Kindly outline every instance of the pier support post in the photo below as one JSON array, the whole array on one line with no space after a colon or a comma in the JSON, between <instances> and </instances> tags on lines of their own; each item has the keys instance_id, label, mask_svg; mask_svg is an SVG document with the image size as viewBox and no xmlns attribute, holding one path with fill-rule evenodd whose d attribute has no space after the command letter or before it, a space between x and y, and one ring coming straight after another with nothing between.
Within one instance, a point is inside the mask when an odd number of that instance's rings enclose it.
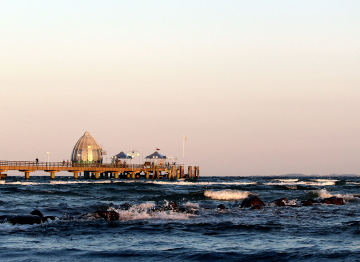
<instances>
[{"instance_id":1,"label":"pier support post","mask_svg":"<svg viewBox=\"0 0 360 262\"><path fill-rule=\"evenodd\" d=\"M100 172L99 174L99 172L95 172L95 179L99 179Z\"/></svg>"},{"instance_id":2,"label":"pier support post","mask_svg":"<svg viewBox=\"0 0 360 262\"><path fill-rule=\"evenodd\" d=\"M74 173L74 179L78 179L78 172L76 171L72 173Z\"/></svg>"},{"instance_id":3,"label":"pier support post","mask_svg":"<svg viewBox=\"0 0 360 262\"><path fill-rule=\"evenodd\" d=\"M172 169L168 169L167 172L168 170L168 179L171 179L172 175Z\"/></svg>"},{"instance_id":4,"label":"pier support post","mask_svg":"<svg viewBox=\"0 0 360 262\"><path fill-rule=\"evenodd\" d=\"M180 166L180 178L184 178L184 166Z\"/></svg>"},{"instance_id":5,"label":"pier support post","mask_svg":"<svg viewBox=\"0 0 360 262\"><path fill-rule=\"evenodd\" d=\"M172 168L172 179L176 179L177 175L177 170L175 165L173 165Z\"/></svg>"},{"instance_id":6,"label":"pier support post","mask_svg":"<svg viewBox=\"0 0 360 262\"><path fill-rule=\"evenodd\" d=\"M50 171L50 177L51 179L55 179L55 171Z\"/></svg>"},{"instance_id":7,"label":"pier support post","mask_svg":"<svg viewBox=\"0 0 360 262\"><path fill-rule=\"evenodd\" d=\"M135 172L132 172L131 174L131 178L134 179L136 178Z\"/></svg>"},{"instance_id":8,"label":"pier support post","mask_svg":"<svg viewBox=\"0 0 360 262\"><path fill-rule=\"evenodd\" d=\"M30 172L26 171L25 174L25 179L28 180L29 180L29 176Z\"/></svg>"},{"instance_id":9,"label":"pier support post","mask_svg":"<svg viewBox=\"0 0 360 262\"><path fill-rule=\"evenodd\" d=\"M149 172L145 171L145 178L148 179L149 179Z\"/></svg>"},{"instance_id":10,"label":"pier support post","mask_svg":"<svg viewBox=\"0 0 360 262\"><path fill-rule=\"evenodd\" d=\"M193 179L194 178L193 175L193 170L192 166L188 166L188 175L189 179Z\"/></svg>"},{"instance_id":11,"label":"pier support post","mask_svg":"<svg viewBox=\"0 0 360 262\"><path fill-rule=\"evenodd\" d=\"M117 172L114 173L114 178L117 179L119 178L119 173Z\"/></svg>"},{"instance_id":12,"label":"pier support post","mask_svg":"<svg viewBox=\"0 0 360 262\"><path fill-rule=\"evenodd\" d=\"M156 166L156 178L159 179L160 179L160 173L159 166Z\"/></svg>"},{"instance_id":13,"label":"pier support post","mask_svg":"<svg viewBox=\"0 0 360 262\"><path fill-rule=\"evenodd\" d=\"M154 164L153 168L153 172L152 175L153 173L152 178L153 179L157 178L156 177L156 167Z\"/></svg>"}]
</instances>

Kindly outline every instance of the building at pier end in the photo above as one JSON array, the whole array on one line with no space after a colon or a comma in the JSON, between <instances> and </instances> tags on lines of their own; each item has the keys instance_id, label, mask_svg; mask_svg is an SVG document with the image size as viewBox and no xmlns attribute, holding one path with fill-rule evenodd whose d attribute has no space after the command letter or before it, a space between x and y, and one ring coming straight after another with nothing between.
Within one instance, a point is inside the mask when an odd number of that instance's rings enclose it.
<instances>
[{"instance_id":1,"label":"building at pier end","mask_svg":"<svg viewBox=\"0 0 360 262\"><path fill-rule=\"evenodd\" d=\"M102 163L103 159L102 153L102 149L91 135L87 132L85 132L83 136L76 143L72 152L71 159L72 162L83 163Z\"/></svg>"}]
</instances>

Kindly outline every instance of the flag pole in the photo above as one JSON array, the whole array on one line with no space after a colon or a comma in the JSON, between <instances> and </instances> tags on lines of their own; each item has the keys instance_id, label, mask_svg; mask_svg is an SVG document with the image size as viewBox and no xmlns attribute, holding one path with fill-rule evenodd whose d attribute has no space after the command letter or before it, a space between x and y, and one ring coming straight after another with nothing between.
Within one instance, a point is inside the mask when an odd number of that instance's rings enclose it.
<instances>
[{"instance_id":1,"label":"flag pole","mask_svg":"<svg viewBox=\"0 0 360 262\"><path fill-rule=\"evenodd\" d=\"M184 148L185 142L187 139L185 134L183 137L183 149L182 162L183 167L184 165Z\"/></svg>"}]
</instances>

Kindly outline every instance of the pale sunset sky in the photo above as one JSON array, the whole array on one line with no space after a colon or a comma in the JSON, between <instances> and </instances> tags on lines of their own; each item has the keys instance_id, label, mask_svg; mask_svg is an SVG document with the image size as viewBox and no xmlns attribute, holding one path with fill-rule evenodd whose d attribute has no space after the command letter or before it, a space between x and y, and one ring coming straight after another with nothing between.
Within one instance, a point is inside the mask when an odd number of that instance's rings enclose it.
<instances>
[{"instance_id":1,"label":"pale sunset sky","mask_svg":"<svg viewBox=\"0 0 360 262\"><path fill-rule=\"evenodd\" d=\"M88 131L107 152L107 159L121 151L138 150L145 156L160 148L160 153L177 158L178 163L182 163L183 135L187 136L185 147L185 165L200 165L200 176L252 176L256 175L311 174L360 174L360 1L325 1L212 0L152 1L78 0L74 1L0 0L0 120L0 160L33 160L37 157L45 162L49 151L51 162L70 159L72 149L79 138Z\"/></svg>"}]
</instances>

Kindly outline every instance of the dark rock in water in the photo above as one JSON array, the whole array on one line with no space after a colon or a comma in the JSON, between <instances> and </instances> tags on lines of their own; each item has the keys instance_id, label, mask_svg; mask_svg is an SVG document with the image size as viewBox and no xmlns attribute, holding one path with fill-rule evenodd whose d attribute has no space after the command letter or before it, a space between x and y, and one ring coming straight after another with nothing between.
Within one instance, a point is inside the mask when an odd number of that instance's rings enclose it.
<instances>
[{"instance_id":1,"label":"dark rock in water","mask_svg":"<svg viewBox=\"0 0 360 262\"><path fill-rule=\"evenodd\" d=\"M328 204L339 205L344 205L344 201L343 198L333 197L329 197L331 198L326 198L322 200L322 203Z\"/></svg>"},{"instance_id":2,"label":"dark rock in water","mask_svg":"<svg viewBox=\"0 0 360 262\"><path fill-rule=\"evenodd\" d=\"M49 220L55 220L56 217L54 216L45 216L40 212L42 211L36 210L33 211L29 214L39 216L41 218L42 222L45 222Z\"/></svg>"},{"instance_id":3,"label":"dark rock in water","mask_svg":"<svg viewBox=\"0 0 360 262\"><path fill-rule=\"evenodd\" d=\"M226 205L220 204L216 207L219 209L228 209L224 206Z\"/></svg>"},{"instance_id":4,"label":"dark rock in water","mask_svg":"<svg viewBox=\"0 0 360 262\"><path fill-rule=\"evenodd\" d=\"M243 200L241 204L241 208L248 207L252 207L256 205L265 206L265 204L261 201L259 197L255 196L250 196L252 197L249 197Z\"/></svg>"},{"instance_id":5,"label":"dark rock in water","mask_svg":"<svg viewBox=\"0 0 360 262\"><path fill-rule=\"evenodd\" d=\"M34 210L29 214L39 216L41 218L43 218L44 217L42 213L38 210Z\"/></svg>"},{"instance_id":6,"label":"dark rock in water","mask_svg":"<svg viewBox=\"0 0 360 262\"><path fill-rule=\"evenodd\" d=\"M12 218L14 216L3 215L1 216L0 217L0 223L2 223L6 222Z\"/></svg>"},{"instance_id":7,"label":"dark rock in water","mask_svg":"<svg viewBox=\"0 0 360 262\"><path fill-rule=\"evenodd\" d=\"M178 207L177 203L175 201L171 201L168 205L168 207L170 210L177 211L179 210Z\"/></svg>"},{"instance_id":8,"label":"dark rock in water","mask_svg":"<svg viewBox=\"0 0 360 262\"><path fill-rule=\"evenodd\" d=\"M289 198L284 197L283 198L275 200L274 202L276 206L284 206L289 202L288 199Z\"/></svg>"},{"instance_id":9,"label":"dark rock in water","mask_svg":"<svg viewBox=\"0 0 360 262\"><path fill-rule=\"evenodd\" d=\"M302 206L312 206L313 204L313 202L310 198L309 200L301 201Z\"/></svg>"},{"instance_id":10,"label":"dark rock in water","mask_svg":"<svg viewBox=\"0 0 360 262\"><path fill-rule=\"evenodd\" d=\"M252 210L259 210L263 209L261 205L255 205L250 208Z\"/></svg>"},{"instance_id":11,"label":"dark rock in water","mask_svg":"<svg viewBox=\"0 0 360 262\"><path fill-rule=\"evenodd\" d=\"M119 220L120 218L119 213L118 213L115 211L97 211L94 213L100 216L100 217L106 219L104 220L110 221Z\"/></svg>"},{"instance_id":12,"label":"dark rock in water","mask_svg":"<svg viewBox=\"0 0 360 262\"><path fill-rule=\"evenodd\" d=\"M152 212L156 212L167 211L171 211L178 212L179 210L177 203L174 201L172 201L167 204L168 205L162 206L158 206L148 211Z\"/></svg>"},{"instance_id":13,"label":"dark rock in water","mask_svg":"<svg viewBox=\"0 0 360 262\"><path fill-rule=\"evenodd\" d=\"M9 219L9 222L14 225L17 224L30 224L28 225L38 224L42 223L42 218L37 215L18 215L20 216L11 217L13 218Z\"/></svg>"},{"instance_id":14,"label":"dark rock in water","mask_svg":"<svg viewBox=\"0 0 360 262\"><path fill-rule=\"evenodd\" d=\"M189 213L193 214L197 212L193 210L185 207L178 207L176 201L172 201L167 204L168 205L162 206L157 206L149 210L148 209L148 213L158 212L162 212L169 211L185 213Z\"/></svg>"},{"instance_id":15,"label":"dark rock in water","mask_svg":"<svg viewBox=\"0 0 360 262\"><path fill-rule=\"evenodd\" d=\"M21 215L15 216L7 220L12 224L14 225L17 224L27 224L31 225L35 224L39 224L48 220L49 219L55 220L54 219L56 218L51 216L45 217L43 215L39 210L34 210L29 214L31 215Z\"/></svg>"}]
</instances>

